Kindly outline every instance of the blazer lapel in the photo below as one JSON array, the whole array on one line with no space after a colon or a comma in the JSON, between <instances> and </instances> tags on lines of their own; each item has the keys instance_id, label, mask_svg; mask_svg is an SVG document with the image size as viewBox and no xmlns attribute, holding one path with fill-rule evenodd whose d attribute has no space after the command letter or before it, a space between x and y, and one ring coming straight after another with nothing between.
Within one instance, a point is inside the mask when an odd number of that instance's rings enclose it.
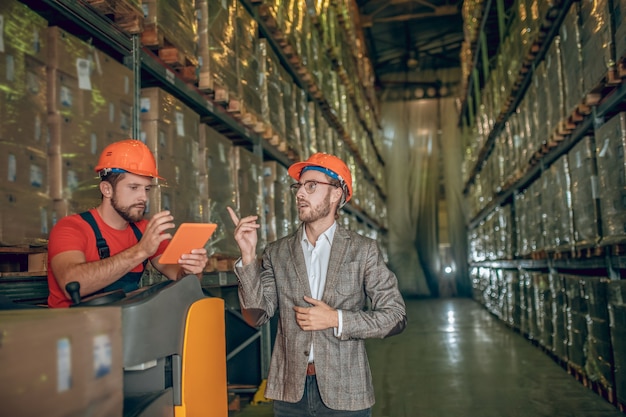
<instances>
[{"instance_id":1,"label":"blazer lapel","mask_svg":"<svg viewBox=\"0 0 626 417\"><path fill-rule=\"evenodd\" d=\"M345 258L345 253L348 248L350 240L349 236L344 229L337 225L332 244L325 284L322 300L327 301L327 288L336 288L338 279L340 279L339 274L339 269Z\"/></svg>"},{"instance_id":2,"label":"blazer lapel","mask_svg":"<svg viewBox=\"0 0 626 417\"><path fill-rule=\"evenodd\" d=\"M292 242L289 244L291 254L291 258L294 262L298 280L301 286L306 289L305 294L311 298L311 293L306 266L306 265L301 242L304 231L304 225L302 222L300 226L293 236Z\"/></svg>"}]
</instances>

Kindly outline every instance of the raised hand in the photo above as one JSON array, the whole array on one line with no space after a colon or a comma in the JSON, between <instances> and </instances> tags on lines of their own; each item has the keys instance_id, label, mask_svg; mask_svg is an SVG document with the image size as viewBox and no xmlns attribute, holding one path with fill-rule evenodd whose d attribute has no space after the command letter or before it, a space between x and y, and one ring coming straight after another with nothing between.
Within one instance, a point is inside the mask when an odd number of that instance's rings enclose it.
<instances>
[{"instance_id":1,"label":"raised hand","mask_svg":"<svg viewBox=\"0 0 626 417\"><path fill-rule=\"evenodd\" d=\"M258 220L258 216L249 216L239 219L235 212L231 207L226 207L235 226L234 238L238 245L241 252L242 259L242 263L246 265L255 261L256 257L256 247L258 239L257 234L257 230L260 226L256 221Z\"/></svg>"},{"instance_id":2,"label":"raised hand","mask_svg":"<svg viewBox=\"0 0 626 417\"><path fill-rule=\"evenodd\" d=\"M146 258L147 258L155 254L162 241L173 238L172 237L171 233L166 233L166 230L174 228L173 217L169 211L164 211L157 213L151 218L141 239L138 244L140 248L144 253Z\"/></svg>"}]
</instances>

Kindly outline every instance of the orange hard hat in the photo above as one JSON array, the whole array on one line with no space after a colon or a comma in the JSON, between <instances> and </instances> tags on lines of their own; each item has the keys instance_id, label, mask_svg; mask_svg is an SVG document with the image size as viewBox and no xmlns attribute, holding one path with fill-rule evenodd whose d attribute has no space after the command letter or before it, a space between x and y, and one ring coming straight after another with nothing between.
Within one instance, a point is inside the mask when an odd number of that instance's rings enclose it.
<instances>
[{"instance_id":1,"label":"orange hard hat","mask_svg":"<svg viewBox=\"0 0 626 417\"><path fill-rule=\"evenodd\" d=\"M306 160L292 164L288 169L288 174L298 182L302 173L305 168L310 167L323 168L318 170L332 178L337 179L340 181L345 194L345 202L348 202L352 196L352 177L349 168L342 160L335 156L324 153L315 153Z\"/></svg>"},{"instance_id":2,"label":"orange hard hat","mask_svg":"<svg viewBox=\"0 0 626 417\"><path fill-rule=\"evenodd\" d=\"M126 139L107 145L101 154L95 170L101 178L111 173L122 172L126 172L142 176L163 179L158 174L155 158L150 150L143 142L133 139Z\"/></svg>"}]
</instances>

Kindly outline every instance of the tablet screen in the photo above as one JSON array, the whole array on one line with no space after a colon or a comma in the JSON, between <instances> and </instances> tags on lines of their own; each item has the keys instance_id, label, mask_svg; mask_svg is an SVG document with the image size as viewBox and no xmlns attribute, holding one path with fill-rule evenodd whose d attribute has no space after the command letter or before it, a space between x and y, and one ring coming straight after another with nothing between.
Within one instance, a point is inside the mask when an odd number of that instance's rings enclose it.
<instances>
[{"instance_id":1,"label":"tablet screen","mask_svg":"<svg viewBox=\"0 0 626 417\"><path fill-rule=\"evenodd\" d=\"M177 264L182 254L190 254L192 249L203 248L218 226L212 223L182 223L179 227L164 252L159 259L159 263L164 264Z\"/></svg>"}]
</instances>

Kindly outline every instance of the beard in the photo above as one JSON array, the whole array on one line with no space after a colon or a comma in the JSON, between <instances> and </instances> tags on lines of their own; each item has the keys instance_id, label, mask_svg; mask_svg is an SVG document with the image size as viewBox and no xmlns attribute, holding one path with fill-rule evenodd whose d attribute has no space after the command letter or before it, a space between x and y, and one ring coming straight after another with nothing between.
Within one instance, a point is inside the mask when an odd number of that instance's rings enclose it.
<instances>
[{"instance_id":1,"label":"beard","mask_svg":"<svg viewBox=\"0 0 626 417\"><path fill-rule=\"evenodd\" d=\"M330 199L330 192L328 192L325 198L319 205L314 207L310 206L308 211L299 208L298 212L299 216L299 220L305 223L312 223L323 218L327 217L330 213L331 208Z\"/></svg>"},{"instance_id":2,"label":"beard","mask_svg":"<svg viewBox=\"0 0 626 417\"><path fill-rule=\"evenodd\" d=\"M111 199L111 204L115 211L126 221L130 223L135 223L143 219L145 211L145 207L137 214L133 214L131 211L142 205L137 204L129 206L124 207L124 206L119 205L114 194Z\"/></svg>"}]
</instances>

